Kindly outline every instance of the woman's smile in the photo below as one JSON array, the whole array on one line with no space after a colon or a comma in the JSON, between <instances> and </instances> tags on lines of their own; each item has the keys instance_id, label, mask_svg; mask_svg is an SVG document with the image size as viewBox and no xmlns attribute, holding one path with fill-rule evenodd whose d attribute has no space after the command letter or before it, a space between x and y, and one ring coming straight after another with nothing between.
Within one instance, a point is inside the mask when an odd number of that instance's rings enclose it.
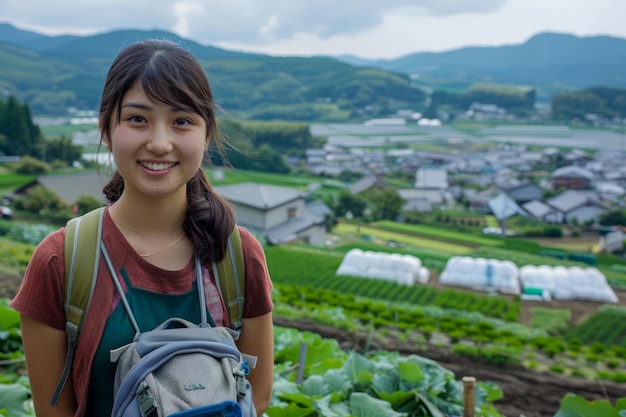
<instances>
[{"instance_id":1,"label":"woman's smile","mask_svg":"<svg viewBox=\"0 0 626 417\"><path fill-rule=\"evenodd\" d=\"M177 163L173 162L144 162L140 161L139 164L143 167L151 171L165 171L170 169L177 165Z\"/></svg>"}]
</instances>

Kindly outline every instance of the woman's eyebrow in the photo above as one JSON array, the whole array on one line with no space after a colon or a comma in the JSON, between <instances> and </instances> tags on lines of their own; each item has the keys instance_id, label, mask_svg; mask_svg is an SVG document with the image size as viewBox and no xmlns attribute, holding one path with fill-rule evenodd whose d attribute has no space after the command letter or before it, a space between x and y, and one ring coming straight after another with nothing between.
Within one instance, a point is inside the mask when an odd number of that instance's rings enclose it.
<instances>
[{"instance_id":1,"label":"woman's eyebrow","mask_svg":"<svg viewBox=\"0 0 626 417\"><path fill-rule=\"evenodd\" d=\"M152 108L151 106L141 103L129 102L127 103L122 104L121 108L127 108L127 107L140 109L145 110L151 110Z\"/></svg>"},{"instance_id":2,"label":"woman's eyebrow","mask_svg":"<svg viewBox=\"0 0 626 417\"><path fill-rule=\"evenodd\" d=\"M142 110L151 110L154 108L151 106L146 104L133 102L130 102L122 104L121 108L134 108ZM195 113L195 111L187 106L177 105L175 106L171 106L169 110L171 113L184 112L188 112Z\"/></svg>"}]
</instances>

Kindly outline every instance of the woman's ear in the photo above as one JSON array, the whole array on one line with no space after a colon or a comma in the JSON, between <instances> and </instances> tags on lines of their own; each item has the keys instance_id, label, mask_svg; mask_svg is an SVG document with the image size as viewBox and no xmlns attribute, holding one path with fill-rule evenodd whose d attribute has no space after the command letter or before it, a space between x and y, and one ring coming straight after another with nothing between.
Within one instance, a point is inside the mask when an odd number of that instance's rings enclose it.
<instances>
[{"instance_id":1,"label":"woman's ear","mask_svg":"<svg viewBox=\"0 0 626 417\"><path fill-rule=\"evenodd\" d=\"M103 122L101 118L98 118L98 126L100 133L101 141L105 148L110 151L111 150L110 141L107 135L103 133Z\"/></svg>"}]
</instances>

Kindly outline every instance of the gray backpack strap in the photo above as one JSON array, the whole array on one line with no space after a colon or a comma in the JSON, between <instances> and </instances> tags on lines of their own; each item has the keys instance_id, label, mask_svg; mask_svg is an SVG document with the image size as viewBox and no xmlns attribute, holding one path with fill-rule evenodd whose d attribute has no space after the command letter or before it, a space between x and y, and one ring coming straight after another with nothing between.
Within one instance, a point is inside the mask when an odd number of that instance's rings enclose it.
<instances>
[{"instance_id":1,"label":"gray backpack strap","mask_svg":"<svg viewBox=\"0 0 626 417\"><path fill-rule=\"evenodd\" d=\"M50 402L52 405L56 405L65 386L71 370L75 348L92 298L98 273L100 254L98 249L101 239L104 214L104 206L82 216L69 220L66 226L64 249L65 310L68 347L65 365L57 387Z\"/></svg>"},{"instance_id":2,"label":"gray backpack strap","mask_svg":"<svg viewBox=\"0 0 626 417\"><path fill-rule=\"evenodd\" d=\"M113 265L105 245L103 241L100 244L101 251L113 282L118 293L121 301L128 315L132 325L135 332L135 339L139 336L140 330L126 297L122 286L118 276Z\"/></svg>"}]
</instances>

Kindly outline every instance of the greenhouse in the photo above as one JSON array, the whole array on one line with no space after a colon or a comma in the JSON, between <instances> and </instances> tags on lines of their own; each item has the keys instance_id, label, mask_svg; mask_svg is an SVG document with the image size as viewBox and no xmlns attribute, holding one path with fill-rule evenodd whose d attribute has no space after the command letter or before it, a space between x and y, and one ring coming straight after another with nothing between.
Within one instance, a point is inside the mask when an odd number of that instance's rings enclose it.
<instances>
[{"instance_id":1,"label":"greenhouse","mask_svg":"<svg viewBox=\"0 0 626 417\"><path fill-rule=\"evenodd\" d=\"M608 283L604 274L597 269L592 267L582 267L574 266L570 267L539 265L541 266L526 265L520 268L519 273L521 284L525 289L532 288L544 291L550 294L550 298L558 300L582 300L609 303L617 303L618 299L615 293Z\"/></svg>"},{"instance_id":2,"label":"greenhouse","mask_svg":"<svg viewBox=\"0 0 626 417\"><path fill-rule=\"evenodd\" d=\"M411 255L405 254L364 251L360 249L353 249L346 253L342 262L337 270L336 275L351 276L367 278L388 280L407 285L412 285L418 283L426 284L428 280L429 273L427 268L423 267L420 259Z\"/></svg>"},{"instance_id":3,"label":"greenhouse","mask_svg":"<svg viewBox=\"0 0 626 417\"><path fill-rule=\"evenodd\" d=\"M608 283L604 274L594 267L531 265L526 265L519 268L511 261L460 256L455 256L449 259L444 270L439 277L439 283L443 285L455 286L487 291L495 291L511 294L521 294L523 299L544 301L557 300L579 300L610 303L617 303L618 299L615 293Z\"/></svg>"},{"instance_id":4,"label":"greenhouse","mask_svg":"<svg viewBox=\"0 0 626 417\"><path fill-rule=\"evenodd\" d=\"M439 277L439 283L443 285L457 286L486 291L495 291L512 294L520 294L521 290L517 267L512 261L481 258L475 258L464 256L455 256L449 259L444 270Z\"/></svg>"}]
</instances>

